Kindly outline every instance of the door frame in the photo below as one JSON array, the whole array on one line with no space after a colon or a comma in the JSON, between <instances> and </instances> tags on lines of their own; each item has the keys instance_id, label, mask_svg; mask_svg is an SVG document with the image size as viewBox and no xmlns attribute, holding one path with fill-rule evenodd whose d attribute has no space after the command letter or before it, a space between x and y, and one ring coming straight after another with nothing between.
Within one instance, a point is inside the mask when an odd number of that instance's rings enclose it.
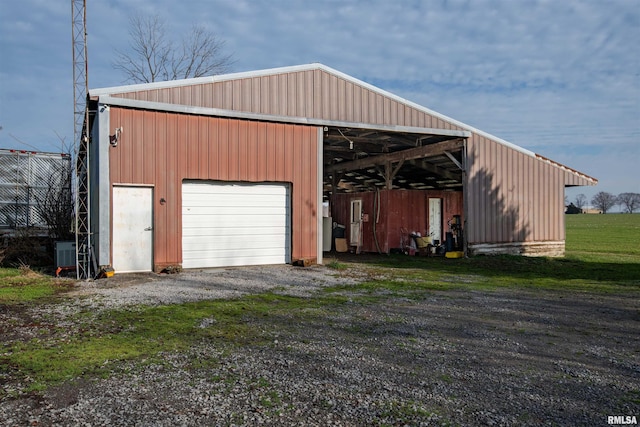
<instances>
[{"instance_id":1,"label":"door frame","mask_svg":"<svg viewBox=\"0 0 640 427\"><path fill-rule=\"evenodd\" d=\"M362 208L362 199L352 199L350 202L350 219L349 246L361 246L362 242L362 234L361 230L362 216L363 209ZM357 206L357 210L353 208Z\"/></svg>"},{"instance_id":2,"label":"door frame","mask_svg":"<svg viewBox=\"0 0 640 427\"><path fill-rule=\"evenodd\" d=\"M442 244L443 242L442 238L443 232L443 210L442 206L443 202L443 199L438 197L428 197L427 201L428 215L428 233L431 244L435 239L436 241L436 236L438 236L439 243ZM438 235L434 236L432 236L432 205L432 201L438 201L437 205L439 206L439 216L438 220L439 224Z\"/></svg>"},{"instance_id":3,"label":"door frame","mask_svg":"<svg viewBox=\"0 0 640 427\"><path fill-rule=\"evenodd\" d=\"M144 189L148 189L150 193L150 208L151 222L150 226L151 238L149 252L148 269L138 270L115 271L116 273L121 272L150 272L154 270L155 252L154 248L155 244L155 218L154 201L155 187L151 185L121 184L113 184L111 194L112 207L111 212L111 265L115 268L114 264L115 256L114 252L116 249L114 240L115 242L116 229L114 225L118 207L116 206L115 193L116 188L121 189L130 189L135 188Z\"/></svg>"},{"instance_id":4,"label":"door frame","mask_svg":"<svg viewBox=\"0 0 640 427\"><path fill-rule=\"evenodd\" d=\"M292 262L293 240L293 211L292 184L289 182L253 182L210 180L188 180L184 179L181 185L182 201L181 213L182 217L182 238L181 247L183 268L209 268L254 265L269 265L273 262L243 263L235 264L199 266L187 265L191 259L185 256L185 238L187 238L185 231L185 225L192 225L185 218L185 208L190 208L194 206L190 204L185 205L185 200L190 199L185 194L185 189L192 185L196 187L200 186L203 190L201 191L215 190L214 194L221 195L219 188L225 188L233 190L235 194L241 194L245 200L251 200L251 196L260 196L262 192L261 189L267 187L272 187L284 190L284 205L281 206L285 209L284 219L285 229L283 244L284 242L284 257L283 264L289 264ZM209 221L214 218L214 215L210 214L206 215ZM249 205L244 208L253 209L254 205ZM248 193L240 189L239 187L250 190ZM211 193L208 193L206 197L210 197ZM231 250L236 250L239 248L235 247ZM250 239L249 234L245 239ZM216 258L208 258L211 260ZM280 264L279 260L276 264ZM276 196L279 198L280 194Z\"/></svg>"}]
</instances>

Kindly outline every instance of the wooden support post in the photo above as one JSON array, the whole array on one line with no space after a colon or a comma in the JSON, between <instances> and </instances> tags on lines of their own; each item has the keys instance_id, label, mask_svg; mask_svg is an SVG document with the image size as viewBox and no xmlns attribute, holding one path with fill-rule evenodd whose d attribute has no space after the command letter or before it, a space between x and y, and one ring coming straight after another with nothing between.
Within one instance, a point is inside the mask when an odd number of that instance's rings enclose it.
<instances>
[{"instance_id":1,"label":"wooden support post","mask_svg":"<svg viewBox=\"0 0 640 427\"><path fill-rule=\"evenodd\" d=\"M386 162L384 165L384 170L377 168L377 169L380 174L385 180L385 189L391 190L393 186L393 180L402 166L405 160L400 160L394 168L393 166L393 162Z\"/></svg>"},{"instance_id":2,"label":"wooden support post","mask_svg":"<svg viewBox=\"0 0 640 427\"><path fill-rule=\"evenodd\" d=\"M332 195L333 195L337 194L337 191L339 183L342 177L343 173L337 172L335 171L331 173L331 181Z\"/></svg>"}]
</instances>

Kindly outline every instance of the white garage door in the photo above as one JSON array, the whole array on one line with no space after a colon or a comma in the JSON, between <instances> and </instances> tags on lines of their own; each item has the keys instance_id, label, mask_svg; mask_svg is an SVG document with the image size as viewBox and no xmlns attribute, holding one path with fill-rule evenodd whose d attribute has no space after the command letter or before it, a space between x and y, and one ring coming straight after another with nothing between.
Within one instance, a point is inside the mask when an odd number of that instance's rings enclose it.
<instances>
[{"instance_id":1,"label":"white garage door","mask_svg":"<svg viewBox=\"0 0 640 427\"><path fill-rule=\"evenodd\" d=\"M182 228L183 268L196 268L290 263L290 205L289 187L285 184L248 184L201 181L199 182L184 182L182 188Z\"/></svg>"}]
</instances>

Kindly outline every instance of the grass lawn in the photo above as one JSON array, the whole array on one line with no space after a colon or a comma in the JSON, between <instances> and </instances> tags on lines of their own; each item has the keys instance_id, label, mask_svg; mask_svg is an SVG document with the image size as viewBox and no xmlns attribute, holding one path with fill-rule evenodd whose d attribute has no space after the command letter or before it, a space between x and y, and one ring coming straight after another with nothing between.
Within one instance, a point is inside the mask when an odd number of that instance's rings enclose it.
<instances>
[{"instance_id":1,"label":"grass lawn","mask_svg":"<svg viewBox=\"0 0 640 427\"><path fill-rule=\"evenodd\" d=\"M562 258L507 256L483 256L461 259L425 258L401 256L378 257L372 262L384 268L395 268L403 278L396 282L398 288L406 288L405 279L410 279L409 283L418 283L422 286L443 289L459 288L474 289L488 289L502 287L509 287L533 289L550 289L560 291L613 292L640 291L640 214L622 214L586 215L566 215L566 255ZM393 286L393 283L369 283L372 287Z\"/></svg>"},{"instance_id":2,"label":"grass lawn","mask_svg":"<svg viewBox=\"0 0 640 427\"><path fill-rule=\"evenodd\" d=\"M0 268L0 305L16 304L45 299L67 290L73 286L73 281L62 279L56 279L33 271L25 267L20 268Z\"/></svg>"}]
</instances>

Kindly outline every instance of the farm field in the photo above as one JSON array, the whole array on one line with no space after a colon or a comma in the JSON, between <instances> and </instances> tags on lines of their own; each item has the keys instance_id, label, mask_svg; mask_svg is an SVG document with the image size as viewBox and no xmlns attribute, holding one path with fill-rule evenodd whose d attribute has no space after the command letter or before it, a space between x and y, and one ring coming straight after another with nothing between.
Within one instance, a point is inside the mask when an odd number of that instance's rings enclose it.
<instances>
[{"instance_id":1,"label":"farm field","mask_svg":"<svg viewBox=\"0 0 640 427\"><path fill-rule=\"evenodd\" d=\"M587 260L600 261L613 261L635 263L640 263L640 214L607 214L603 215L589 214L582 215L565 215L566 221L566 252L568 257Z\"/></svg>"}]
</instances>

